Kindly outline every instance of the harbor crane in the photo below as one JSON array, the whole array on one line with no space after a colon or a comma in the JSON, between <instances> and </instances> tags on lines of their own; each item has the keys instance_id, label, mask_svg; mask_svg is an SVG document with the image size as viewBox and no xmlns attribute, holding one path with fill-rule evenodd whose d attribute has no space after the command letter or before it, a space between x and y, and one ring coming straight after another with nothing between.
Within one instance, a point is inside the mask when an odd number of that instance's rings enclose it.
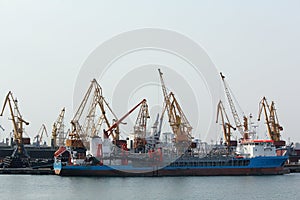
<instances>
[{"instance_id":1,"label":"harbor crane","mask_svg":"<svg viewBox=\"0 0 300 200\"><path fill-rule=\"evenodd\" d=\"M169 119L169 123L175 136L175 145L177 149L179 154L184 154L188 148L189 148L192 141L192 139L191 132L192 128L176 98L173 92L167 93L167 91L163 78L163 74L160 69L158 69L162 88L164 99L164 107L161 118L164 114L164 112L167 112Z\"/></svg>"},{"instance_id":2,"label":"harbor crane","mask_svg":"<svg viewBox=\"0 0 300 200\"><path fill-rule=\"evenodd\" d=\"M221 123L223 130L224 136L228 150L229 150L231 146L237 146L237 142L231 140L231 129L236 130L236 128L231 125L227 114L223 105L222 101L220 100L217 107L217 116L216 123L218 123L219 119L219 115L221 118Z\"/></svg>"},{"instance_id":3,"label":"harbor crane","mask_svg":"<svg viewBox=\"0 0 300 200\"><path fill-rule=\"evenodd\" d=\"M158 143L161 135L161 132L163 120L163 114L159 119L159 114L157 114L157 117L155 122L153 126L154 130L154 135L156 142L157 143ZM158 130L157 128L158 126Z\"/></svg>"},{"instance_id":4,"label":"harbor crane","mask_svg":"<svg viewBox=\"0 0 300 200\"><path fill-rule=\"evenodd\" d=\"M113 123L117 121L117 117L116 116L109 105L105 99L103 99L103 103L99 104L102 114L98 119L96 123L93 127L91 131L91 137L93 137L99 135L100 129L104 123L105 123L107 127L110 127L110 123L106 115L105 108L104 110L104 105L106 105L106 106L112 114L114 116ZM120 131L119 130L119 126L117 126L115 130L114 129L115 134L112 133L112 137L116 140L119 140L119 135ZM123 123L121 122L121 124L125 124Z\"/></svg>"},{"instance_id":5,"label":"harbor crane","mask_svg":"<svg viewBox=\"0 0 300 200\"><path fill-rule=\"evenodd\" d=\"M144 153L146 149L145 150L146 142L146 132L147 120L150 118L148 108L146 101L142 101L138 115L138 116L135 123L134 130L134 149L136 153L140 152Z\"/></svg>"},{"instance_id":6,"label":"harbor crane","mask_svg":"<svg viewBox=\"0 0 300 200\"><path fill-rule=\"evenodd\" d=\"M106 100L102 97L100 98L95 98L95 100L92 102L96 102L98 104L93 104L90 108L89 115L87 116L95 116L95 109L97 105L98 105L101 111L101 114L96 123L88 123L91 125L87 125L86 128L86 132L88 132L88 130L90 127L91 137L97 136L100 132L100 130L103 124L106 124L106 127L110 127L111 126L107 116L106 113L105 108L107 108L110 112L114 118L114 119L111 121L116 122L118 118L111 108ZM119 140L119 135L120 131L119 130L119 126L117 126L112 134L113 139L115 140ZM99 99L99 101L97 100L96 99ZM123 124L122 121L121 124Z\"/></svg>"},{"instance_id":7,"label":"harbor crane","mask_svg":"<svg viewBox=\"0 0 300 200\"><path fill-rule=\"evenodd\" d=\"M45 124L42 124L42 125L39 130L38 133L34 138L35 140L36 138L36 146L40 146L42 144L43 134L45 133L48 138L48 135L47 130Z\"/></svg>"},{"instance_id":8,"label":"harbor crane","mask_svg":"<svg viewBox=\"0 0 300 200\"><path fill-rule=\"evenodd\" d=\"M74 140L75 141L79 141L84 142L79 144L80 146L84 144L84 146L89 147L89 143L88 138L94 136L98 133L99 129L102 124L102 122L106 123L107 128L111 126L107 117L105 108L106 106L115 118L114 120L116 121L118 120L116 116L112 111L112 110L108 104L105 100L102 94L102 88L95 79L93 79L87 91L76 112L71 122L72 128L71 132L69 133L69 137L68 141ZM110 133L114 140L119 140L119 130L118 126L114 128L114 132ZM84 119L85 121L83 125L80 125L80 120L87 106L88 102L90 102L90 105L87 111L87 115ZM98 123L95 123L96 111L96 106L99 106L101 111L101 115L98 120ZM89 101L91 97L93 98Z\"/></svg>"},{"instance_id":9,"label":"harbor crane","mask_svg":"<svg viewBox=\"0 0 300 200\"><path fill-rule=\"evenodd\" d=\"M51 144L52 148L57 148L57 146L61 146L64 145L65 136L64 133L64 122L65 108L63 108L60 113L57 119L54 123L52 127L52 135Z\"/></svg>"},{"instance_id":10,"label":"harbor crane","mask_svg":"<svg viewBox=\"0 0 300 200\"><path fill-rule=\"evenodd\" d=\"M283 146L285 145L285 141L282 141L280 132L283 131L283 127L279 124L279 122L276 110L274 101L271 102L271 104L269 104L266 98L267 97L263 97L259 104L259 110L258 117L258 121L260 121L262 113L264 110L265 119L268 132L268 134L271 140L273 140L276 147Z\"/></svg>"},{"instance_id":11,"label":"harbor crane","mask_svg":"<svg viewBox=\"0 0 300 200\"><path fill-rule=\"evenodd\" d=\"M135 110L141 105L142 105L142 107L144 106L144 108L142 108L140 109L143 109L148 106L145 105L147 105L146 103L146 99L143 99L142 101L135 106L122 117L118 120L106 130L104 128L103 132L104 130L104 138L110 138L108 137L113 136L114 131L119 125L120 124L122 123L125 118L126 118ZM113 138L114 140L114 137Z\"/></svg>"},{"instance_id":12,"label":"harbor crane","mask_svg":"<svg viewBox=\"0 0 300 200\"><path fill-rule=\"evenodd\" d=\"M3 116L4 111L7 105L8 105L10 112L11 118L13 125L13 132L15 145L15 149L11 157L12 158L11 163L12 161L11 166L15 167L19 167L20 163L23 166L29 166L29 156L26 151L24 147L23 140L23 124L28 125L29 125L29 122L25 121L22 116L20 112L18 107L18 103L17 99L14 98L11 91L9 91L5 99L2 110L0 116Z\"/></svg>"},{"instance_id":13,"label":"harbor crane","mask_svg":"<svg viewBox=\"0 0 300 200\"><path fill-rule=\"evenodd\" d=\"M226 81L225 82L225 77L221 72L220 74L221 78L224 86L225 92L232 114L235 124L235 126L243 137L244 139L248 139L248 120L246 116L244 114L243 117L243 122L244 120L243 126L240 119L240 118L236 109L235 106L233 99L232 99L229 87Z\"/></svg>"}]
</instances>

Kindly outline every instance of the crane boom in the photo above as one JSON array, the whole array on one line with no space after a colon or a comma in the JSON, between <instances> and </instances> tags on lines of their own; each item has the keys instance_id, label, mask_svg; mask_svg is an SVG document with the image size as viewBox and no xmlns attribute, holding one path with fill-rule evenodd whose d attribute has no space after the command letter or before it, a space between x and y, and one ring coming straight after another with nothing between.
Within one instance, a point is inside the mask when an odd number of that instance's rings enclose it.
<instances>
[{"instance_id":1,"label":"crane boom","mask_svg":"<svg viewBox=\"0 0 300 200\"><path fill-rule=\"evenodd\" d=\"M93 79L92 82L89 87L86 93L77 110L71 122L72 126L72 132L74 133L80 131L77 129L80 129L79 124L79 120L81 117L88 101L90 95L93 88L93 86L96 81L96 79ZM78 135L80 134L78 133L77 133Z\"/></svg>"},{"instance_id":2,"label":"crane boom","mask_svg":"<svg viewBox=\"0 0 300 200\"><path fill-rule=\"evenodd\" d=\"M48 138L48 135L47 130L45 124L42 124L42 125L39 130L38 133L38 134L33 138L36 139L36 145L39 146L41 145L43 137L44 131L46 134Z\"/></svg>"},{"instance_id":3,"label":"crane boom","mask_svg":"<svg viewBox=\"0 0 300 200\"><path fill-rule=\"evenodd\" d=\"M0 116L3 116L4 111L7 104L9 107L10 112L11 116L11 119L13 123L14 131L14 139L16 143L17 147L17 152L19 156L23 156L24 154L27 158L28 156L24 148L23 141L23 122L25 125L29 125L29 122L25 121L20 113L17 103L17 100L15 99L14 98L11 92L12 91L9 91L5 99L2 110ZM13 102L14 106L14 111L13 108L11 101Z\"/></svg>"},{"instance_id":4,"label":"crane boom","mask_svg":"<svg viewBox=\"0 0 300 200\"><path fill-rule=\"evenodd\" d=\"M231 144L231 129L236 130L230 123L229 120L228 116L223 105L222 101L220 100L217 107L217 116L216 123L218 123L219 116L221 116L222 125L224 136L228 149L230 148ZM225 115L225 119L224 117ZM226 122L225 120L226 118Z\"/></svg>"},{"instance_id":5,"label":"crane boom","mask_svg":"<svg viewBox=\"0 0 300 200\"><path fill-rule=\"evenodd\" d=\"M142 101L135 106L129 111L121 118L118 120L111 126L106 130L104 130L104 138L109 138L110 135L112 135L112 131L116 128L117 128L120 123L122 123L123 120L127 117L137 108L142 104L146 102L146 99L143 99Z\"/></svg>"},{"instance_id":6,"label":"crane boom","mask_svg":"<svg viewBox=\"0 0 300 200\"><path fill-rule=\"evenodd\" d=\"M221 73L220 73L223 84L224 85L225 93L227 97L228 101L233 117L235 124L236 127L243 137L246 130L247 132L248 128L247 123L247 118L244 116L243 115L244 121L244 127L242 124L234 103L232 98L227 84L225 80L225 76Z\"/></svg>"},{"instance_id":7,"label":"crane boom","mask_svg":"<svg viewBox=\"0 0 300 200\"><path fill-rule=\"evenodd\" d=\"M281 136L280 131L284 130L283 129L283 128L279 123L274 101L271 102L271 105L269 105L267 100L266 97L263 97L259 104L259 108L258 121L260 121L261 115L263 110L265 116L266 124L269 136L271 140L274 140L274 142L280 142L281 140Z\"/></svg>"},{"instance_id":8,"label":"crane boom","mask_svg":"<svg viewBox=\"0 0 300 200\"><path fill-rule=\"evenodd\" d=\"M146 148L145 149L146 141L146 134L147 120L150 118L148 108L146 101L143 101L140 106L140 108L137 119L136 120L134 128L134 148L136 153L141 152L145 152Z\"/></svg>"},{"instance_id":9,"label":"crane boom","mask_svg":"<svg viewBox=\"0 0 300 200\"><path fill-rule=\"evenodd\" d=\"M118 119L118 118L111 108L106 100L102 97L98 103L99 106L101 110L102 115L98 118L98 122L97 122L93 131L92 132L92 136L93 136L97 135L99 131L102 124L103 124L103 120L105 122L107 127L109 127L111 126L109 121L106 115L105 107L105 105L113 116L114 117L113 121L117 121ZM114 133L112 132L111 134L114 140L119 140L119 126L118 126L114 129Z\"/></svg>"},{"instance_id":10,"label":"crane boom","mask_svg":"<svg viewBox=\"0 0 300 200\"><path fill-rule=\"evenodd\" d=\"M63 108L60 113L57 119L54 123L52 127L52 133L51 146L54 148L58 146L56 145L62 146L60 145L64 145L64 135L60 135L63 134L64 134L64 122L65 108ZM59 138L58 142L57 140L57 135Z\"/></svg>"},{"instance_id":11,"label":"crane boom","mask_svg":"<svg viewBox=\"0 0 300 200\"><path fill-rule=\"evenodd\" d=\"M163 76L163 74L160 69L158 69L160 77L161 84L164 98L165 102L168 102L169 100L169 99L166 87L162 76Z\"/></svg>"},{"instance_id":12,"label":"crane boom","mask_svg":"<svg viewBox=\"0 0 300 200\"><path fill-rule=\"evenodd\" d=\"M108 129L110 127L110 123L106 115L106 107L110 111L115 118L114 120L116 121L118 120L116 116L108 104L105 100L102 94L102 88L95 79L93 79L75 115L71 122L73 128L71 133L68 135L74 139L82 140L83 144L87 147L89 147L89 142L88 137L93 137L97 135L99 131L100 127L105 122ZM118 126L114 128L115 135L113 132L110 132L114 140L119 140L119 130ZM81 119L83 112L87 108L87 114L87 115L84 119L84 124L80 126L79 120ZM96 120L96 107L99 106L101 114L98 120ZM90 99L90 105L88 107L86 106Z\"/></svg>"},{"instance_id":13,"label":"crane boom","mask_svg":"<svg viewBox=\"0 0 300 200\"><path fill-rule=\"evenodd\" d=\"M192 139L191 132L192 128L183 111L180 105L175 97L174 93L170 92L168 96L167 91L162 75L164 74L158 68L162 88L164 99L164 104L165 104L162 116L160 117L163 117L164 112L167 111L169 119L169 123L175 135L175 141L178 151L179 154L184 154L187 149L192 141Z\"/></svg>"}]
</instances>

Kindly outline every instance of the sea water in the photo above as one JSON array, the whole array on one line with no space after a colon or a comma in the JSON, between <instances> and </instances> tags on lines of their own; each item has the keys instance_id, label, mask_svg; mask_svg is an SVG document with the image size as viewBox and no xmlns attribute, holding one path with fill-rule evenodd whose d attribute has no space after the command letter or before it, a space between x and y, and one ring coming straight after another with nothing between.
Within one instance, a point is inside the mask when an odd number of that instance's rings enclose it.
<instances>
[{"instance_id":1,"label":"sea water","mask_svg":"<svg viewBox=\"0 0 300 200\"><path fill-rule=\"evenodd\" d=\"M116 199L125 200L134 199L143 200L156 199L171 200L206 199L219 200L223 199L236 200L253 200L262 199L266 200L283 199L292 200L300 199L300 174L294 174L271 176L210 176L188 177L160 177L116 178L88 177L62 177L54 175L0 175L0 199L37 199L42 200L46 199L65 200L70 200L99 199L103 200Z\"/></svg>"}]
</instances>

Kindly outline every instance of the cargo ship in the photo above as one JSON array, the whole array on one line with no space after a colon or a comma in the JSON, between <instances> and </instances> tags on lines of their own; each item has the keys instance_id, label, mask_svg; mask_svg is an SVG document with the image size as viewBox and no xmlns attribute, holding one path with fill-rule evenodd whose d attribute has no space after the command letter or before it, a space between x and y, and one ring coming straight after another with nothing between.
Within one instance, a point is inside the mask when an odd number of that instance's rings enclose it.
<instances>
[{"instance_id":1,"label":"cargo ship","mask_svg":"<svg viewBox=\"0 0 300 200\"><path fill-rule=\"evenodd\" d=\"M113 177L132 177L147 176L151 177L160 176L212 176L235 175L280 175L288 173L288 170L284 169L284 164L287 160L287 156L277 156L273 140L242 140L236 151L229 154L225 147L216 147L215 150L204 156L197 156L189 152L170 162L168 159L164 160L164 155L159 151L155 152L156 158L152 155L148 154L148 159L142 161L125 151L119 156L110 157L105 160L105 157L99 158L92 156L85 156L85 149L74 149L66 147L61 147L55 154L54 170L57 175L64 176L90 176Z\"/></svg>"},{"instance_id":2,"label":"cargo ship","mask_svg":"<svg viewBox=\"0 0 300 200\"><path fill-rule=\"evenodd\" d=\"M101 87L94 78L76 114L71 122L72 126L72 132L70 133L65 146L61 146L54 154L54 162L53 167L56 174L63 176L98 176L102 177L109 176L113 177L176 176L205 176L228 175L278 175L290 172L283 167L288 157L276 155L276 149L274 140L262 140L256 139L256 132L249 130L247 117L243 116L244 124L242 124L235 107L223 75L221 74L225 89L235 122L236 128L230 124L224 108L218 105L218 112L221 116L224 135L225 140L225 144L216 145L209 153L197 153L191 132L192 128L173 92L168 93L162 75L164 74L158 68L164 99L164 109L159 120L158 115L150 134L146 134L147 120L150 116L145 98L130 110L120 119L114 118L112 126L107 119L104 107L108 105L102 101L96 101L98 99L103 99ZM82 129L79 123L79 119L86 104L86 100L92 91L92 87L96 90L97 97L93 105L99 105L102 113L100 120L105 119L107 125L107 129L103 129L103 140L97 135L91 134L90 146L86 146L87 137L81 137L88 133L82 134ZM131 114L137 107L140 107L134 127L134 137L133 144L128 148L128 140L119 140L119 126L125 118ZM160 136L163 119L165 111L168 115L168 121L174 136L170 141L164 143L160 140ZM231 140L231 129L237 129L241 133L242 137L239 142ZM95 111L95 106L90 110ZM88 153L86 147L90 147ZM107 109L111 111L111 107Z\"/></svg>"}]
</instances>

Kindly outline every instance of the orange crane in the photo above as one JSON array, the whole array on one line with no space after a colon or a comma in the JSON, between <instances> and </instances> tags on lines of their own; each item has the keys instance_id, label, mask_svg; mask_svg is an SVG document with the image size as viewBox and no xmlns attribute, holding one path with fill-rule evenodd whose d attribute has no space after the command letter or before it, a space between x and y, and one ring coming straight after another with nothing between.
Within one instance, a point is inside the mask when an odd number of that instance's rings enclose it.
<instances>
[{"instance_id":1,"label":"orange crane","mask_svg":"<svg viewBox=\"0 0 300 200\"><path fill-rule=\"evenodd\" d=\"M108 104L105 100L102 94L102 88L95 79L93 79L82 101L81 102L79 107L72 120L71 121L72 129L69 134L68 145L71 145L74 141L74 145L84 146L89 147L88 137L93 136L98 132L100 122L99 121L104 121L109 128L110 126L109 120L106 115L105 107L107 107L112 114L115 118L115 121L117 121L117 117L112 111ZM83 126L79 122L92 94L93 94L92 99L90 102L91 103L88 109L87 113L87 117L85 118L85 122ZM114 127L114 133L110 133L115 140L119 140L119 131L118 127ZM97 124L95 124L96 108L97 104L100 108L101 114Z\"/></svg>"},{"instance_id":2,"label":"orange crane","mask_svg":"<svg viewBox=\"0 0 300 200\"><path fill-rule=\"evenodd\" d=\"M45 132L47 137L48 137L47 129L46 128L45 124L42 124L42 125L39 130L38 133L34 138L35 140L36 138L36 146L40 146L42 144L42 140L44 132Z\"/></svg>"},{"instance_id":3,"label":"orange crane","mask_svg":"<svg viewBox=\"0 0 300 200\"><path fill-rule=\"evenodd\" d=\"M224 85L225 93L227 97L230 108L232 113L236 128L237 128L240 133L243 137L244 139L248 139L248 120L246 116L244 114L243 117L244 122L242 126L242 124L234 103L230 93L228 85L225 80L225 76L221 73L220 73L223 84Z\"/></svg>"},{"instance_id":4,"label":"orange crane","mask_svg":"<svg viewBox=\"0 0 300 200\"><path fill-rule=\"evenodd\" d=\"M223 129L224 137L228 148L229 150L231 146L237 146L237 142L231 140L231 129L235 130L237 129L230 124L228 116L223 105L222 101L220 100L217 107L217 116L216 123L218 123L218 119L220 115L221 117L221 124ZM225 115L225 119L224 117Z\"/></svg>"},{"instance_id":5,"label":"orange crane","mask_svg":"<svg viewBox=\"0 0 300 200\"><path fill-rule=\"evenodd\" d=\"M64 122L65 108L63 108L60 113L57 119L54 123L52 127L52 135L51 144L52 148L56 148L58 146L64 145L64 141L61 140L64 140ZM57 140L57 137L59 137L59 140Z\"/></svg>"},{"instance_id":6,"label":"orange crane","mask_svg":"<svg viewBox=\"0 0 300 200\"><path fill-rule=\"evenodd\" d=\"M13 159L14 157L21 158L29 158L29 157L24 147L23 142L23 124L28 125L29 125L29 122L25 121L22 117L17 104L18 102L13 96L11 92L12 91L9 91L5 99L2 110L0 116L4 116L3 115L6 105L8 105L10 110L11 118L13 124L13 128L14 140L16 144L16 148L13 153L12 155ZM13 108L14 105L14 110Z\"/></svg>"},{"instance_id":7,"label":"orange crane","mask_svg":"<svg viewBox=\"0 0 300 200\"><path fill-rule=\"evenodd\" d=\"M259 104L259 108L258 121L260 121L262 111L264 111L265 118L268 132L270 139L273 140L276 147L283 146L285 145L285 141L282 141L280 132L283 131L283 127L279 124L279 122L276 110L274 101L272 101L270 105L268 103L266 97L263 97Z\"/></svg>"},{"instance_id":8,"label":"orange crane","mask_svg":"<svg viewBox=\"0 0 300 200\"><path fill-rule=\"evenodd\" d=\"M102 88L99 86L100 87L98 91L98 85L96 79L93 79L88 89L75 114L72 120L71 119L72 130L70 134L68 135L73 139L80 139L80 137L85 141L87 140L86 135L87 137L86 133L82 133L82 127L79 122L83 113L87 103L94 87L96 88L97 92L101 93L99 94L101 97L102 93Z\"/></svg>"},{"instance_id":9,"label":"orange crane","mask_svg":"<svg viewBox=\"0 0 300 200\"><path fill-rule=\"evenodd\" d=\"M136 153L140 152L144 153L146 149L145 150L146 140L146 132L147 120L150 118L148 108L146 101L142 101L138 115L138 116L135 123L134 130L134 149Z\"/></svg>"},{"instance_id":10,"label":"orange crane","mask_svg":"<svg viewBox=\"0 0 300 200\"><path fill-rule=\"evenodd\" d=\"M175 97L174 93L170 92L168 95L167 91L163 78L163 74L160 69L158 69L160 77L164 99L164 104L165 104L161 118L162 117L163 117L165 111L167 111L169 119L169 123L175 136L175 144L179 154L181 154L185 153L188 148L189 148L192 141L192 139L191 132L192 128L176 98Z\"/></svg>"},{"instance_id":11,"label":"orange crane","mask_svg":"<svg viewBox=\"0 0 300 200\"><path fill-rule=\"evenodd\" d=\"M93 79L86 93L77 110L72 120L71 121L72 130L71 131L68 135L68 139L66 141L66 146L75 147L82 147L87 146L87 134L83 132L82 126L80 124L79 120L80 120L85 108L91 94L94 87L97 89L98 85L96 79ZM97 91L100 92L100 96L102 92L101 86L100 89ZM84 144L85 142L85 146Z\"/></svg>"}]
</instances>

